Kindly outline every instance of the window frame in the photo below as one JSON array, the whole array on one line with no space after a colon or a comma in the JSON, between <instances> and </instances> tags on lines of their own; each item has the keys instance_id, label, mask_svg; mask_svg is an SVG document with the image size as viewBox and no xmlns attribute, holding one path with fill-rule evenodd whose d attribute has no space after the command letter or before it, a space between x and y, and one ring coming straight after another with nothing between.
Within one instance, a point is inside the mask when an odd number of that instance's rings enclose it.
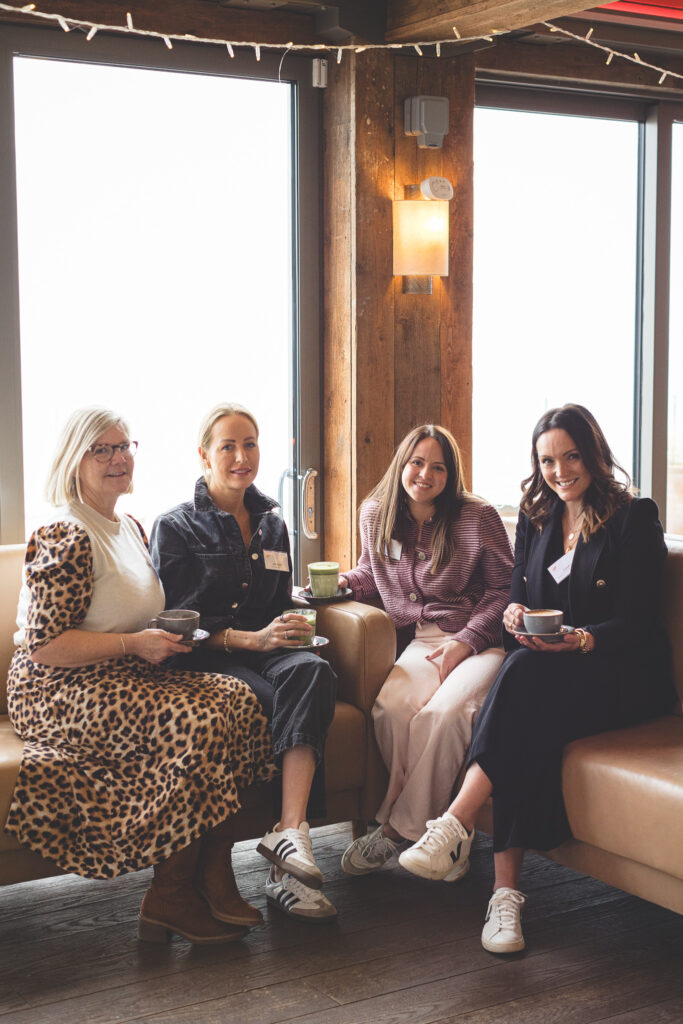
<instances>
[{"instance_id":1,"label":"window frame","mask_svg":"<svg viewBox=\"0 0 683 1024\"><path fill-rule=\"evenodd\" d=\"M639 169L637 223L634 339L635 343L634 389L634 483L641 494L652 497L658 505L662 522L666 530L667 493L669 322L670 262L672 175L672 132L674 123L683 122L683 102L663 98L654 102L651 95L619 94L582 86L560 87L546 83L525 85L477 77L474 106L502 109L635 121L639 123Z\"/></svg>"},{"instance_id":2,"label":"window frame","mask_svg":"<svg viewBox=\"0 0 683 1024\"><path fill-rule=\"evenodd\" d=\"M294 573L299 576L305 563L320 557L321 541L304 540L300 527L299 482L303 467L321 467L321 397L322 371L320 345L322 310L321 151L321 91L312 85L312 57L265 50L257 63L251 50L236 49L233 59L221 47L188 43L175 44L171 52L158 41L109 37L100 32L89 44L80 32L67 34L49 28L0 27L0 217L5 227L0 260L0 544L24 541L24 484L21 391L21 353L19 299L13 62L15 56L110 64L125 67L287 82L292 84L292 330L293 344L292 355L294 451L293 541L298 543L298 562Z\"/></svg>"}]
</instances>

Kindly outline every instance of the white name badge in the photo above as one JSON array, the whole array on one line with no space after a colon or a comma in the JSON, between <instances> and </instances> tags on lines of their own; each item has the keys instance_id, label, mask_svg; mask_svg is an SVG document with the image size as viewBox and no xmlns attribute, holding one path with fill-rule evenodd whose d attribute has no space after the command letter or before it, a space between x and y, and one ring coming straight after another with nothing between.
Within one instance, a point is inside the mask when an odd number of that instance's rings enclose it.
<instances>
[{"instance_id":1,"label":"white name badge","mask_svg":"<svg viewBox=\"0 0 683 1024\"><path fill-rule=\"evenodd\" d=\"M576 549L573 548L547 568L549 572L555 581L559 584L570 575L574 554Z\"/></svg>"},{"instance_id":2,"label":"white name badge","mask_svg":"<svg viewBox=\"0 0 683 1024\"><path fill-rule=\"evenodd\" d=\"M402 543L397 540L393 539L390 542L390 558L397 561L400 560L402 552Z\"/></svg>"},{"instance_id":3,"label":"white name badge","mask_svg":"<svg viewBox=\"0 0 683 1024\"><path fill-rule=\"evenodd\" d=\"M266 550L264 548L263 552L265 567L268 570L280 571L285 572L289 572L289 562L287 553L282 551Z\"/></svg>"}]
</instances>

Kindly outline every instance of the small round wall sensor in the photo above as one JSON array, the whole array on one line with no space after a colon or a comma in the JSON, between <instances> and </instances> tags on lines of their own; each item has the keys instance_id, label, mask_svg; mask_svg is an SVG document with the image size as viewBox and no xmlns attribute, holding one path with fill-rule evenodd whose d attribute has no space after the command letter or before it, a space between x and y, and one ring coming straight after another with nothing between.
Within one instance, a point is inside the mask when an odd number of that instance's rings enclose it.
<instances>
[{"instance_id":1,"label":"small round wall sensor","mask_svg":"<svg viewBox=\"0 0 683 1024\"><path fill-rule=\"evenodd\" d=\"M420 184L420 190L423 196L428 199L439 200L449 200L453 198L454 192L452 185L445 177L437 176L433 176L423 180Z\"/></svg>"}]
</instances>

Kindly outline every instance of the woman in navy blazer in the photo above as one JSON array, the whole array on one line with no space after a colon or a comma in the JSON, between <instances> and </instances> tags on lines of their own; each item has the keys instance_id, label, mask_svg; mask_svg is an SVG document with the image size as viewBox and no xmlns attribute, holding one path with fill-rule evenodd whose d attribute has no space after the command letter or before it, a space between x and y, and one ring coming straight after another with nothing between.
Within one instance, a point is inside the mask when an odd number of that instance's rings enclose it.
<instances>
[{"instance_id":1,"label":"woman in navy blazer","mask_svg":"<svg viewBox=\"0 0 683 1024\"><path fill-rule=\"evenodd\" d=\"M562 750L572 740L653 717L673 707L674 697L668 640L659 617L659 593L666 548L655 502L631 496L630 482L616 479L618 467L597 422L584 406L570 405L544 413L534 429L532 443L532 474L523 482L510 599L504 614L506 658L476 720L464 784L445 815L428 824L427 833L400 857L402 866L427 878L446 878L470 851L477 812L490 795L493 799L495 883L482 935L483 946L494 953L514 952L525 948L519 916L525 899L518 886L525 848L552 849L571 836L561 791ZM553 643L524 632L523 613L531 609L559 609L572 630Z\"/></svg>"}]
</instances>

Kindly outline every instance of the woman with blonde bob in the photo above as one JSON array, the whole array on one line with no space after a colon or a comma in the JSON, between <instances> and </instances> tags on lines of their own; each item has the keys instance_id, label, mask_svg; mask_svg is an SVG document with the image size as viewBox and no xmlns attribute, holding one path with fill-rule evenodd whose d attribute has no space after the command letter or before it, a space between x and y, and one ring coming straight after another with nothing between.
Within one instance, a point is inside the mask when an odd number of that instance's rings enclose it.
<instances>
[{"instance_id":1,"label":"woman with blonde bob","mask_svg":"<svg viewBox=\"0 0 683 1024\"><path fill-rule=\"evenodd\" d=\"M409 641L379 693L373 712L375 735L389 774L388 790L376 815L381 827L351 843L342 857L342 867L348 874L361 875L378 869L395 854L402 839L416 840L423 832L426 822L442 810L465 758L476 715L502 663L501 622L510 583L512 556L505 528L496 510L465 490L460 452L453 436L444 427L428 424L413 429L398 446L386 474L361 506L362 553L358 566L339 579L360 600L379 596L397 628ZM453 882L469 870L466 858L448 878Z\"/></svg>"},{"instance_id":2,"label":"woman with blonde bob","mask_svg":"<svg viewBox=\"0 0 683 1024\"><path fill-rule=\"evenodd\" d=\"M301 650L301 636L311 631L303 616L283 612L291 607L292 569L287 528L277 511L277 503L260 492L253 483L259 467L259 430L254 416L241 405L222 403L209 411L199 429L199 453L203 475L196 483L194 497L157 518L151 536L152 555L172 605L199 610L202 627L211 633L205 645L191 656L193 666L236 676L252 687L271 723L274 760L283 773L280 819L262 839L257 849L272 865L266 881L266 895L276 908L301 920L333 920L337 911L320 891L324 880L313 855L307 817L325 817L324 752L327 731L335 712L336 678L327 662L312 651ZM229 860L232 841L228 828L225 833L224 856Z\"/></svg>"},{"instance_id":3,"label":"woman with blonde bob","mask_svg":"<svg viewBox=\"0 0 683 1024\"><path fill-rule=\"evenodd\" d=\"M58 508L51 522L37 529L29 540L18 610L15 652L8 677L9 713L15 729L26 742L6 828L21 842L67 871L102 879L153 866L154 878L140 909L139 935L142 939L164 942L172 931L196 943L228 942L243 936L250 919L222 913L222 899L235 885L229 869L213 871L214 850L226 820L239 808L238 790L256 778L269 779L273 773L266 719L248 686L225 676L169 671L160 664L173 655L188 657L181 636L145 626L165 607L164 590L153 567L142 528L131 516L115 514L117 499L131 490L136 445L123 418L107 409L89 408L74 413L61 435L47 485L48 499Z\"/></svg>"}]
</instances>

